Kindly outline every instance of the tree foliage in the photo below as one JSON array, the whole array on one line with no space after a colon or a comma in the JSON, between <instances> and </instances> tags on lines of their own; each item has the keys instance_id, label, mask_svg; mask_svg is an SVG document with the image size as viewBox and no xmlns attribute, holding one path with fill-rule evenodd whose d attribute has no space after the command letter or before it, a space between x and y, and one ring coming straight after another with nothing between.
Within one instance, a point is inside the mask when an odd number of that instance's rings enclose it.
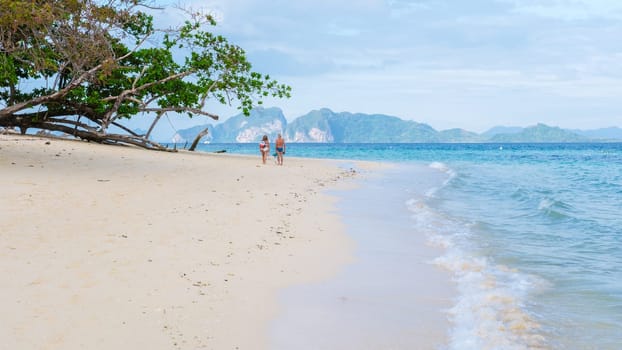
<instances>
[{"instance_id":1,"label":"tree foliage","mask_svg":"<svg viewBox=\"0 0 622 350\"><path fill-rule=\"evenodd\" d=\"M0 0L0 127L19 127L23 133L30 128L59 131L84 139L101 142L133 144L148 148L166 149L149 138L149 133L162 115L171 112L185 114L189 117L200 115L219 118L205 109L207 100L214 99L224 104L234 104L246 114L265 97L289 97L290 87L279 83L268 76L253 71L244 50L208 30L216 24L212 17L195 13L187 13L187 19L177 27L161 30L154 28L153 18L146 10L155 10L141 0ZM147 135L137 135L123 125L131 118L152 118L153 123ZM126 131L122 133L108 132L112 125Z\"/></svg>"}]
</instances>

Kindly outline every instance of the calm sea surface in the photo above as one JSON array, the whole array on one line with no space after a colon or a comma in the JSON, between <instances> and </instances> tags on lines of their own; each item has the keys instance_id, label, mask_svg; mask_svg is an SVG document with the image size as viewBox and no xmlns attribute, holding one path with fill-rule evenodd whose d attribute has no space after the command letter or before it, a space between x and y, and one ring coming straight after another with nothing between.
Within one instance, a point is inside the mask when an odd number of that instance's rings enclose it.
<instances>
[{"instance_id":1,"label":"calm sea surface","mask_svg":"<svg viewBox=\"0 0 622 350\"><path fill-rule=\"evenodd\" d=\"M450 270L457 284L459 294L448 315L453 325L449 333L449 349L622 349L622 143L587 144L289 144L286 156L380 161L396 163L407 173L414 163L434 168L447 179L443 185L428 192L425 196L411 199L402 204L411 211L413 234L429 231L429 243L444 247L444 253L433 262ZM225 150L230 153L258 154L256 144L201 144L201 151Z\"/></svg>"}]
</instances>

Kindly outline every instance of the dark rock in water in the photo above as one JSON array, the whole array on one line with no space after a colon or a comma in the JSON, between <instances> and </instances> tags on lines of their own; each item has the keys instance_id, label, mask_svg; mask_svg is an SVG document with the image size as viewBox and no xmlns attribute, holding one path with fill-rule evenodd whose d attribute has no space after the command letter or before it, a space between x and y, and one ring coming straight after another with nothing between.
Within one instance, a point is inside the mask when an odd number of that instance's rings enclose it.
<instances>
[{"instance_id":1,"label":"dark rock in water","mask_svg":"<svg viewBox=\"0 0 622 350\"><path fill-rule=\"evenodd\" d=\"M218 151L214 151L214 153L226 153L226 150L216 150Z\"/></svg>"}]
</instances>

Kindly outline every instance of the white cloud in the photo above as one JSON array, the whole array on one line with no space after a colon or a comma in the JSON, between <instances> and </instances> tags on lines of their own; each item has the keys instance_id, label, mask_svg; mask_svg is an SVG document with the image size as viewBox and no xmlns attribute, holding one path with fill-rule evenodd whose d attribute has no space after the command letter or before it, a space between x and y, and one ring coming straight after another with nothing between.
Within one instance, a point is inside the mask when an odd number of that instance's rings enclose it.
<instances>
[{"instance_id":1,"label":"white cloud","mask_svg":"<svg viewBox=\"0 0 622 350\"><path fill-rule=\"evenodd\" d=\"M434 6L439 4L438 0L436 3L428 0L388 0L387 3L390 9L392 16L397 17L406 16L418 11L427 10L431 9Z\"/></svg>"},{"instance_id":2,"label":"white cloud","mask_svg":"<svg viewBox=\"0 0 622 350\"><path fill-rule=\"evenodd\" d=\"M341 36L346 37L355 37L361 35L361 30L357 28L341 26L336 23L332 23L327 26L327 33L331 35Z\"/></svg>"},{"instance_id":3,"label":"white cloud","mask_svg":"<svg viewBox=\"0 0 622 350\"><path fill-rule=\"evenodd\" d=\"M523 13L546 17L555 18L566 20L581 20L596 19L600 18L617 20L622 19L622 2L615 0L550 0L546 1L538 0L503 0L515 6L515 11Z\"/></svg>"}]
</instances>

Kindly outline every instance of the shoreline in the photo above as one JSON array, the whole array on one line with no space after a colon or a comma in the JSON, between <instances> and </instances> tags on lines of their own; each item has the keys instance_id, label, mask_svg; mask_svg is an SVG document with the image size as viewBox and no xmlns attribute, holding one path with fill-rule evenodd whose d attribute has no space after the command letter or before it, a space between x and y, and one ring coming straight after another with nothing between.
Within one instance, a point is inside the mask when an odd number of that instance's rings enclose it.
<instances>
[{"instance_id":1,"label":"shoreline","mask_svg":"<svg viewBox=\"0 0 622 350\"><path fill-rule=\"evenodd\" d=\"M339 167L339 161L287 158L285 166L261 165L259 156L181 152L175 153L148 151L131 147L98 145L80 141L9 135L0 137L0 178L4 184L0 225L3 317L0 337L7 348L76 349L144 348L155 349L267 349L269 321L278 314L277 292L287 286L322 280L335 274L340 267L351 261L352 244L334 210L334 198L324 191L347 184L354 174ZM373 163L349 162L365 168Z\"/></svg>"},{"instance_id":2,"label":"shoreline","mask_svg":"<svg viewBox=\"0 0 622 350\"><path fill-rule=\"evenodd\" d=\"M453 306L457 291L450 272L437 264L436 260L445 253L445 249L430 240L434 233L422 222L428 219L421 210L431 191L442 186L447 179L446 173L422 164L395 165L374 171L372 175L355 179L356 188L330 191L338 196L337 212L345 226L346 234L354 240L353 262L344 266L337 276L313 283L288 287L279 294L286 311L273 323L271 348L275 350L297 349L301 350L330 349L445 349L449 344L451 325L449 311Z\"/></svg>"}]
</instances>

